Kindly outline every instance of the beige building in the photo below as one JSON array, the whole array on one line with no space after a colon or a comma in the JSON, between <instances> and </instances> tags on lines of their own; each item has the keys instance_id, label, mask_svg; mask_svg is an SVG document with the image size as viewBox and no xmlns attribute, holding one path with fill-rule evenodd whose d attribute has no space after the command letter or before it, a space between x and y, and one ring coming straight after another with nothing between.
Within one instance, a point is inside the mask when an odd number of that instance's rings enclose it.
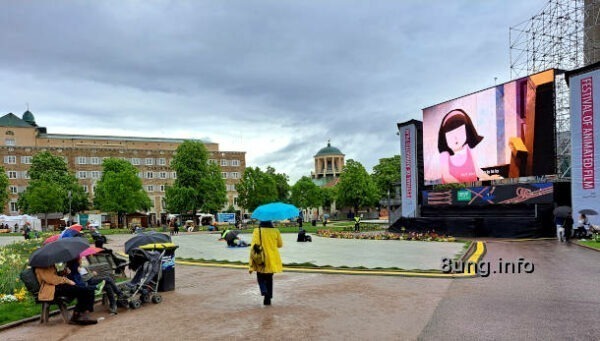
<instances>
[{"instance_id":1,"label":"beige building","mask_svg":"<svg viewBox=\"0 0 600 341\"><path fill-rule=\"evenodd\" d=\"M62 156L85 190L93 197L95 185L102 177L102 160L109 157L121 158L128 161L138 169L144 187L154 206L149 213L149 221L153 223L164 221L166 213L164 202L165 186L173 183L177 175L169 167L177 147L185 140L180 139L135 137L79 135L51 134L47 133L46 128L37 126L32 112L26 111L21 118L11 113L0 117L0 147L4 167L9 179L9 201L4 210L5 214L14 215L19 213L17 205L18 194L27 188L29 180L27 172L31 164L32 157L38 152L47 151L55 155ZM221 166L222 175L226 182L228 202L223 209L232 205L237 209L237 193L235 187L241 178L245 167L245 152L233 151L219 151L218 143L204 143L210 155L208 160Z\"/></svg>"},{"instance_id":2,"label":"beige building","mask_svg":"<svg viewBox=\"0 0 600 341\"><path fill-rule=\"evenodd\" d=\"M310 174L314 183L321 187L333 187L337 182L345 164L344 155L339 149L331 145L330 141L328 141L327 146L319 150L314 156L314 171Z\"/></svg>"}]
</instances>

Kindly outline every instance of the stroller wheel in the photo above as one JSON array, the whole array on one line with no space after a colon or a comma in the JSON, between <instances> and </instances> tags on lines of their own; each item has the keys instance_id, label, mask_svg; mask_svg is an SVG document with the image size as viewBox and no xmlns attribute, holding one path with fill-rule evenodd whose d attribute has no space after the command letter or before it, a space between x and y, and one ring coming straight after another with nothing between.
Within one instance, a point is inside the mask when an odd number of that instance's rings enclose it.
<instances>
[{"instance_id":1,"label":"stroller wheel","mask_svg":"<svg viewBox=\"0 0 600 341\"><path fill-rule=\"evenodd\" d=\"M162 296L157 294L158 295L153 295L152 298L152 303L157 304L161 303L162 301Z\"/></svg>"},{"instance_id":2,"label":"stroller wheel","mask_svg":"<svg viewBox=\"0 0 600 341\"><path fill-rule=\"evenodd\" d=\"M151 301L152 296L148 294L145 294L141 296L141 302L144 303L150 303Z\"/></svg>"},{"instance_id":3,"label":"stroller wheel","mask_svg":"<svg viewBox=\"0 0 600 341\"><path fill-rule=\"evenodd\" d=\"M137 300L132 300L129 304L131 309L137 309L141 307L141 301L136 299Z\"/></svg>"}]
</instances>

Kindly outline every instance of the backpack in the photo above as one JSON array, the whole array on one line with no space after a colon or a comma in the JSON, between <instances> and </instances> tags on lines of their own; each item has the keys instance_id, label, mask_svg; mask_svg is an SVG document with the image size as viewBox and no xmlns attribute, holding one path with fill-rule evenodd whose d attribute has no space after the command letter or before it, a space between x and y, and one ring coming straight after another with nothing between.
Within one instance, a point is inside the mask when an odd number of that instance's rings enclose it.
<instances>
[{"instance_id":1,"label":"backpack","mask_svg":"<svg viewBox=\"0 0 600 341\"><path fill-rule=\"evenodd\" d=\"M262 240L261 229L259 226L259 232L260 240L261 244L254 244L251 249L250 252L250 256L253 263L257 268L264 267L265 265L265 255L264 250L262 246Z\"/></svg>"},{"instance_id":2,"label":"backpack","mask_svg":"<svg viewBox=\"0 0 600 341\"><path fill-rule=\"evenodd\" d=\"M40 285L37 279L37 277L33 268L29 267L28 267L20 273L20 278L27 290L35 296L39 292L40 288Z\"/></svg>"}]
</instances>

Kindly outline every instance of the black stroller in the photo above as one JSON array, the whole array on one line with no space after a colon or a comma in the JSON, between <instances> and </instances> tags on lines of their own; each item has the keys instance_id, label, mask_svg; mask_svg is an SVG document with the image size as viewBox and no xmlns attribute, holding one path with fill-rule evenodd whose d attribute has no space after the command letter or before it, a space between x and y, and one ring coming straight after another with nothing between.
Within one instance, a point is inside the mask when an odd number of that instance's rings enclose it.
<instances>
[{"instance_id":1,"label":"black stroller","mask_svg":"<svg viewBox=\"0 0 600 341\"><path fill-rule=\"evenodd\" d=\"M161 262L164 252L152 251L147 251L139 248L135 248L129 252L129 268L135 272L133 279L126 285L129 291L128 295L127 304L130 308L135 309L139 308L142 304L151 302L157 304L162 302L162 296L157 293L158 289L158 284L162 275L162 269Z\"/></svg>"}]
</instances>

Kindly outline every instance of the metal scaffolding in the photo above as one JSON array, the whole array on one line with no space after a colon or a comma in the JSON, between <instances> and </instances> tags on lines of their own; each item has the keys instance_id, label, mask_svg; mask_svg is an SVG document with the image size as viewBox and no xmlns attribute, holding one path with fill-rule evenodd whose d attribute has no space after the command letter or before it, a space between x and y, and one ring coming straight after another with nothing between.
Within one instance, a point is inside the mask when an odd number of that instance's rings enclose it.
<instances>
[{"instance_id":1,"label":"metal scaffolding","mask_svg":"<svg viewBox=\"0 0 600 341\"><path fill-rule=\"evenodd\" d=\"M530 74L553 68L560 70L572 70L598 61L600 56L600 27L599 23L600 7L600 0L549 0L541 11L527 20L509 29L511 78L523 77ZM569 90L563 73L559 73L556 78L556 98L555 102L556 134L556 173L559 177L566 178L570 177L570 129Z\"/></svg>"}]
</instances>

